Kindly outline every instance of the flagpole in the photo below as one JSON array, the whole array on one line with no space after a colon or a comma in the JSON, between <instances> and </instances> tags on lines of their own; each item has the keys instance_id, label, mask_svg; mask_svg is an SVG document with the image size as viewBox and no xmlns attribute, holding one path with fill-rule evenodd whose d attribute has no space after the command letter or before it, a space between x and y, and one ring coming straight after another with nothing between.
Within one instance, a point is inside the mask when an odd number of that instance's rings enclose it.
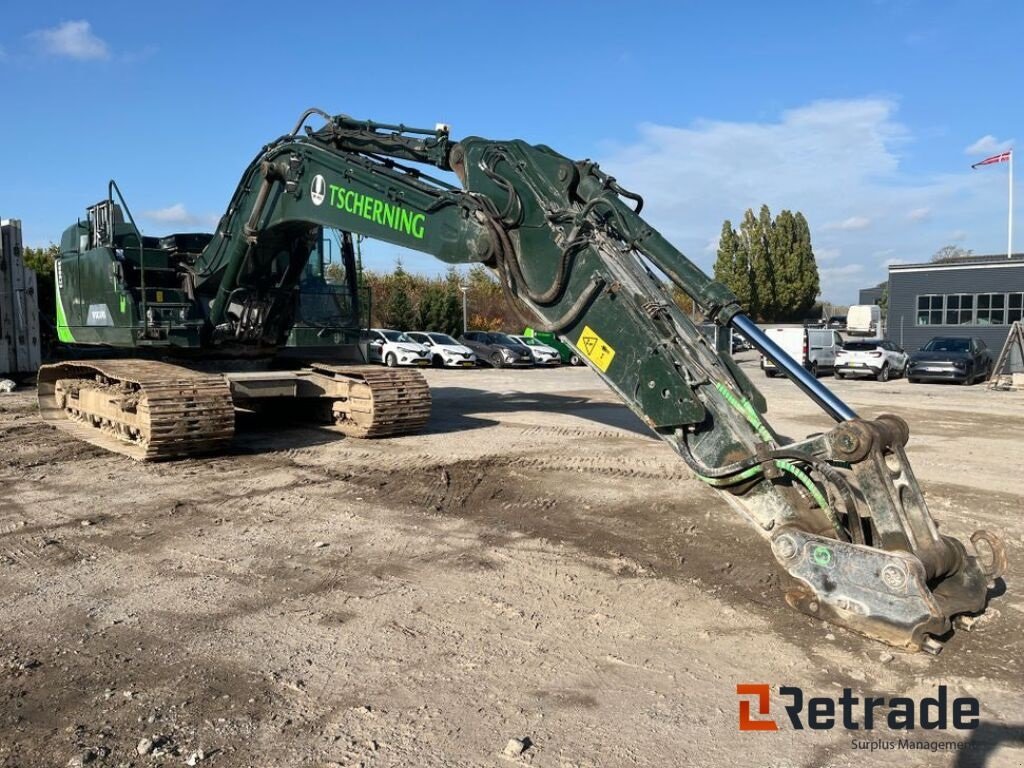
<instances>
[{"instance_id":1,"label":"flagpole","mask_svg":"<svg viewBox=\"0 0 1024 768\"><path fill-rule=\"evenodd\" d=\"M1009 150L1008 199L1008 250L1007 254L1008 258L1012 258L1013 226L1013 149Z\"/></svg>"}]
</instances>

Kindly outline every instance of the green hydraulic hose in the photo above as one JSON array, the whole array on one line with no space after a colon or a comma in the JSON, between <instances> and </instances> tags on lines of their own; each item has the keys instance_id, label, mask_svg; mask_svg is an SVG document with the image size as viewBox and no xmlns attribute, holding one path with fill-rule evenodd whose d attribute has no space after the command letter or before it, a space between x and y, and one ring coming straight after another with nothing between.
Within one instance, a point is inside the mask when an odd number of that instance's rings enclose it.
<instances>
[{"instance_id":1,"label":"green hydraulic hose","mask_svg":"<svg viewBox=\"0 0 1024 768\"><path fill-rule=\"evenodd\" d=\"M760 474L763 470L760 465L755 465L737 474L720 478L709 477L702 475L698 475L699 478L709 485L716 487L720 487L733 485L756 475Z\"/></svg>"},{"instance_id":2,"label":"green hydraulic hose","mask_svg":"<svg viewBox=\"0 0 1024 768\"><path fill-rule=\"evenodd\" d=\"M776 460L775 463L778 468L793 475L806 487L808 491L823 510L827 512L832 512L827 500L807 474L790 462L785 460Z\"/></svg>"},{"instance_id":3,"label":"green hydraulic hose","mask_svg":"<svg viewBox=\"0 0 1024 768\"><path fill-rule=\"evenodd\" d=\"M785 460L776 460L775 463L778 468L793 475L803 484L825 514L839 538L844 540L844 534L840 521L824 496L807 474L790 462Z\"/></svg>"},{"instance_id":4,"label":"green hydraulic hose","mask_svg":"<svg viewBox=\"0 0 1024 768\"><path fill-rule=\"evenodd\" d=\"M790 474L801 482L828 518L837 534L842 538L842 527L828 501L808 475L791 462L779 459L774 462L779 469ZM766 442L774 442L774 437L761 420L759 415L747 398L738 398L721 382L715 382L715 387L726 400L743 415L754 428L758 435ZM709 484L718 487L732 485L757 474L762 468L758 465L739 474L724 478L700 478Z\"/></svg>"},{"instance_id":5,"label":"green hydraulic hose","mask_svg":"<svg viewBox=\"0 0 1024 768\"><path fill-rule=\"evenodd\" d=\"M719 382L715 382L715 387L726 400L743 415L755 429L760 437L766 442L773 442L775 438L765 426L756 411L747 398L740 399L733 395L723 383Z\"/></svg>"}]
</instances>

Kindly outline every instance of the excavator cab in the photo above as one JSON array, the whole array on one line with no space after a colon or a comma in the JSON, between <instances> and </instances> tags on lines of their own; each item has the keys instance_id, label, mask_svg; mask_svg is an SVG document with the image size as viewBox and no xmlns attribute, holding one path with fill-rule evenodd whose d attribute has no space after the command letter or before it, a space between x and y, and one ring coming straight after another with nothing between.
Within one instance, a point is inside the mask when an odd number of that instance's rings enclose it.
<instances>
[{"instance_id":1,"label":"excavator cab","mask_svg":"<svg viewBox=\"0 0 1024 768\"><path fill-rule=\"evenodd\" d=\"M371 309L371 295L368 286L359 286L359 269L350 233L321 229L316 248L312 250L301 275L293 324L285 346L278 353L278 358L356 362L367 362L360 342L361 332L368 328Z\"/></svg>"}]
</instances>

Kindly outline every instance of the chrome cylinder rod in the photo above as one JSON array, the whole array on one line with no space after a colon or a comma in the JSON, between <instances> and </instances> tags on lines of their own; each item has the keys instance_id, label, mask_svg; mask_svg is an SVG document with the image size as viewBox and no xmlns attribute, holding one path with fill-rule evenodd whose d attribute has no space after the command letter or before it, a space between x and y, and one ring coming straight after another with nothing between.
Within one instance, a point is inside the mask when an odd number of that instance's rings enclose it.
<instances>
[{"instance_id":1,"label":"chrome cylinder rod","mask_svg":"<svg viewBox=\"0 0 1024 768\"><path fill-rule=\"evenodd\" d=\"M748 316L737 314L728 323L747 338L751 344L769 359L806 394L834 419L838 422L856 419L858 415L800 364L786 353L759 328Z\"/></svg>"}]
</instances>

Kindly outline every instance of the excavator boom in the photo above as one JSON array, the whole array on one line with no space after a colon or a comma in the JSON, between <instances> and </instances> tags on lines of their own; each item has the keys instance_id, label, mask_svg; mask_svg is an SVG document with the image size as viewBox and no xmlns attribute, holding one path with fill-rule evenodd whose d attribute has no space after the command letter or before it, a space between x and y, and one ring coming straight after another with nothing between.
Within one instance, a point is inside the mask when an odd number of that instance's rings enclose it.
<instances>
[{"instance_id":1,"label":"excavator boom","mask_svg":"<svg viewBox=\"0 0 1024 768\"><path fill-rule=\"evenodd\" d=\"M983 530L974 534L969 545L938 532L906 456L907 424L896 415L864 420L781 351L742 312L735 295L701 271L640 216L644 201L589 161L573 161L544 146L472 137L453 142L445 126L432 130L374 123L309 109L291 133L264 147L244 174L217 231L197 256L181 264L187 290L194 297L203 351L240 347L277 348L288 331L299 276L318 232L324 227L421 250L449 263L482 263L494 269L509 303L533 328L558 334L699 477L716 490L769 543L773 556L793 580L787 601L804 612L899 647L937 652L956 615L984 611L988 585L1000 576L1006 560L999 538ZM770 427L765 399L728 354L719 354L673 301L665 281L686 292L712 322L739 330L837 423L830 431L793 442ZM455 171L462 189L427 175L407 162ZM49 398L61 391L61 373L43 373ZM325 120L317 131L303 125L314 114Z\"/></svg>"}]
</instances>

